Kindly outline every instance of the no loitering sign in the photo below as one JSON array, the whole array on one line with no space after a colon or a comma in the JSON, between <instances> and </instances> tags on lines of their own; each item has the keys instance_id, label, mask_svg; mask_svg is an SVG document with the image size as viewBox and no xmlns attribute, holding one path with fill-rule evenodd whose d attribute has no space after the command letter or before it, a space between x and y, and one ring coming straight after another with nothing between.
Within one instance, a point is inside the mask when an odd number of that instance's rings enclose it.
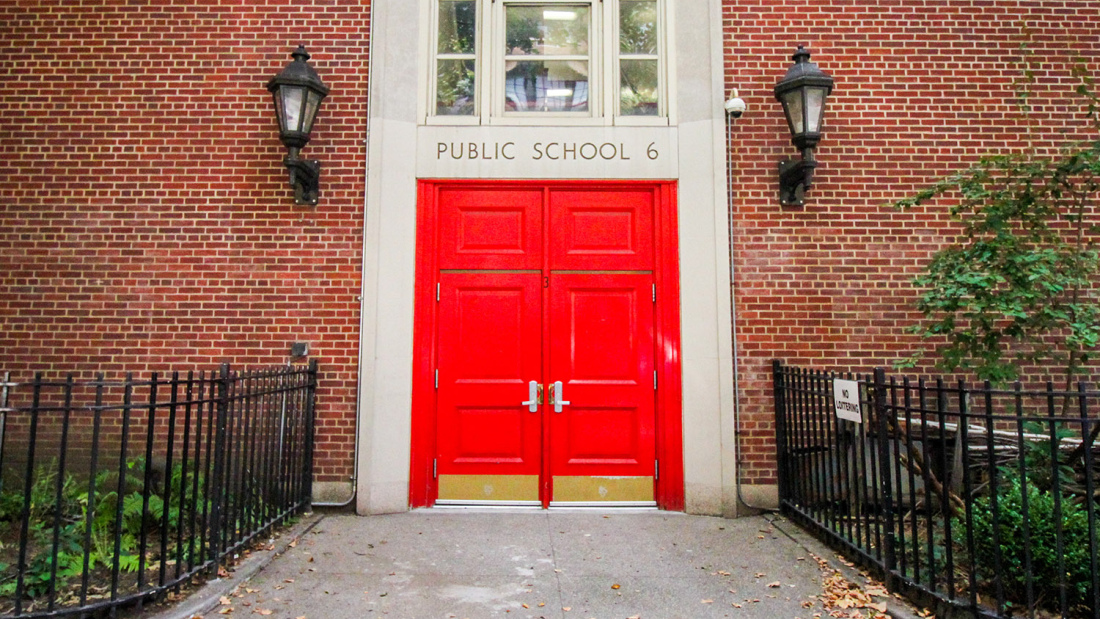
<instances>
[{"instance_id":1,"label":"no loitering sign","mask_svg":"<svg viewBox=\"0 0 1100 619\"><path fill-rule=\"evenodd\" d=\"M861 409L859 395L859 387L857 381L838 379L834 379L833 384L834 405L836 414L838 418L848 420L857 423L862 423Z\"/></svg>"}]
</instances>

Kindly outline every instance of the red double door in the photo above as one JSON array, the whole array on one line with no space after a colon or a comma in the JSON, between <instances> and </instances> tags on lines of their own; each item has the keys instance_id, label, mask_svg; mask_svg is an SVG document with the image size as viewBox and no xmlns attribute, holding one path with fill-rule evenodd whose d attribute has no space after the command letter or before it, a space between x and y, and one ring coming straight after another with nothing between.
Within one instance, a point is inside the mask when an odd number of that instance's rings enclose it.
<instances>
[{"instance_id":1,"label":"red double door","mask_svg":"<svg viewBox=\"0 0 1100 619\"><path fill-rule=\"evenodd\" d=\"M537 505L590 504L655 505L657 387L656 340L655 206L659 193L654 188L518 187L466 187L440 188L434 198L436 233L434 340L434 422L432 464L436 503Z\"/></svg>"}]
</instances>

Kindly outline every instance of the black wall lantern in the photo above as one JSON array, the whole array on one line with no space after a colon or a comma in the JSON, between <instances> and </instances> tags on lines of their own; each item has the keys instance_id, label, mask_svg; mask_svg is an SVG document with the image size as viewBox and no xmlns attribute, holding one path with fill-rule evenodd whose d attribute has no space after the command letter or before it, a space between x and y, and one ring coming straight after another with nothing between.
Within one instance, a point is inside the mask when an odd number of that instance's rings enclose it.
<instances>
[{"instance_id":1,"label":"black wall lantern","mask_svg":"<svg viewBox=\"0 0 1100 619\"><path fill-rule=\"evenodd\" d=\"M311 57L302 44L291 55L295 59L267 83L267 89L272 93L280 130L280 139L289 151L283 162L289 171L290 183L295 189L295 204L316 205L318 201L320 162L316 160L299 159L299 151L310 141L310 132L322 100L330 90L321 81L316 71L306 61Z\"/></svg>"},{"instance_id":2,"label":"black wall lantern","mask_svg":"<svg viewBox=\"0 0 1100 619\"><path fill-rule=\"evenodd\" d=\"M804 193L811 187L813 171L817 164L813 153L821 137L821 131L826 99L833 89L834 81L814 63L809 62L810 54L800 44L791 59L795 62L774 88L774 94L782 104L794 145L801 151L801 158L785 160L779 163L780 203L785 206L804 205Z\"/></svg>"}]
</instances>

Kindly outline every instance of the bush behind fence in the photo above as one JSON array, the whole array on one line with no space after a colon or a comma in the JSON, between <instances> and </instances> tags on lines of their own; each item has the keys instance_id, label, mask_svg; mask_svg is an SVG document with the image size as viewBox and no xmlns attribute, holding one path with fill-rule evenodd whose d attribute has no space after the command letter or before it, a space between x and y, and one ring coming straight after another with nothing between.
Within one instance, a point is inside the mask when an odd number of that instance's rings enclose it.
<instances>
[{"instance_id":1,"label":"bush behind fence","mask_svg":"<svg viewBox=\"0 0 1100 619\"><path fill-rule=\"evenodd\" d=\"M201 573L215 569L223 560L308 506L311 495L315 397L318 373L315 364L238 372L225 365L213 372L153 373L146 379L106 380L102 374L89 378L15 380L7 373L0 384L0 617L74 616L115 609L158 596Z\"/></svg>"},{"instance_id":2,"label":"bush behind fence","mask_svg":"<svg viewBox=\"0 0 1100 619\"><path fill-rule=\"evenodd\" d=\"M1100 595L1096 501L1100 393L1081 381L1072 391L1058 390L1050 383L1028 390L1017 384L1005 389L955 382L888 378L882 369L869 376L850 376L785 366L776 361L773 368L781 508L785 513L881 576L891 590L906 592L923 603L988 618L1051 616L1100 618ZM863 423L839 419L834 410L833 379L844 378L858 381Z\"/></svg>"}]
</instances>

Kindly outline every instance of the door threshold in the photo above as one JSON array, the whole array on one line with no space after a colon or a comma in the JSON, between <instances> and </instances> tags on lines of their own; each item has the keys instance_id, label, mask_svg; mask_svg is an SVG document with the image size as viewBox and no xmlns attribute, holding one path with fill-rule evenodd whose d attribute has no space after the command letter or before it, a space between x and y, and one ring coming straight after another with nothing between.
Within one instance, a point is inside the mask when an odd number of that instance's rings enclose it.
<instances>
[{"instance_id":1,"label":"door threshold","mask_svg":"<svg viewBox=\"0 0 1100 619\"><path fill-rule=\"evenodd\" d=\"M551 501L549 505L550 509L624 509L647 510L658 510L656 501Z\"/></svg>"},{"instance_id":2,"label":"door threshold","mask_svg":"<svg viewBox=\"0 0 1100 619\"><path fill-rule=\"evenodd\" d=\"M522 510L541 509L543 504L539 501L503 501L481 500L455 500L437 500L434 505L435 508L446 509L468 509L475 508L480 509L485 508Z\"/></svg>"}]
</instances>

